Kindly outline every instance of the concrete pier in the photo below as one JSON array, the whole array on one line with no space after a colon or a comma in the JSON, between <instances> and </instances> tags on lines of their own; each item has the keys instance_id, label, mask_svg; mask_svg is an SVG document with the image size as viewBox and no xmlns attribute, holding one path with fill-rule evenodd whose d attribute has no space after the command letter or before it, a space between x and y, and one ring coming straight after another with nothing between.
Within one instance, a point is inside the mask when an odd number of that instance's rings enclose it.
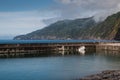
<instances>
[{"instance_id":1,"label":"concrete pier","mask_svg":"<svg viewBox=\"0 0 120 80\"><path fill-rule=\"evenodd\" d=\"M43 42L45 43L34 41L36 42L27 42L27 41L23 43L24 42L18 41L20 42L11 43L13 42L9 43L11 42L7 43L8 42L3 43L0 43L0 57L3 56L3 57L6 56L6 57L9 56L18 56L33 55L38 55L45 54L42 52L45 52L46 55L46 53L55 52L62 52L62 54L63 56L65 52L70 51L74 51L78 52L80 47L84 46L85 48L85 52L87 52L94 51L94 52L102 50L116 51L120 51L120 43L118 42L96 42L98 41L94 42L79 42L75 41L73 42L69 41L63 42Z\"/></svg>"},{"instance_id":2,"label":"concrete pier","mask_svg":"<svg viewBox=\"0 0 120 80\"><path fill-rule=\"evenodd\" d=\"M72 50L78 51L79 47L84 46L85 46L86 50L93 49L94 49L96 44L92 43L83 43L85 44L81 43L55 43L53 44L0 44L0 53L18 53L29 52L33 52L37 51L35 52L40 51L74 51Z\"/></svg>"}]
</instances>

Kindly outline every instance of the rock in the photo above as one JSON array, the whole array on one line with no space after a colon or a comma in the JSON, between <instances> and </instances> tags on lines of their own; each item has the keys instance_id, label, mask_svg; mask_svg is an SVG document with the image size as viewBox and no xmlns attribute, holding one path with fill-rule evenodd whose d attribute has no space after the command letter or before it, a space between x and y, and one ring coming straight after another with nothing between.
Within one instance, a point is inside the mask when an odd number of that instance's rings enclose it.
<instances>
[{"instance_id":1,"label":"rock","mask_svg":"<svg viewBox=\"0 0 120 80\"><path fill-rule=\"evenodd\" d=\"M101 73L93 75L88 76L80 79L81 80L120 80L120 70L105 70L107 71L102 71Z\"/></svg>"}]
</instances>

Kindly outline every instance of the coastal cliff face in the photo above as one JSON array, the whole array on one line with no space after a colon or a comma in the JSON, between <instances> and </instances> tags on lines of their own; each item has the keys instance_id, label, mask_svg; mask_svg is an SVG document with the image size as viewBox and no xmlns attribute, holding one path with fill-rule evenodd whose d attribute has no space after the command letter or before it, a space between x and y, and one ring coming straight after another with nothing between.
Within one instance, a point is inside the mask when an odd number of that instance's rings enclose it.
<instances>
[{"instance_id":1,"label":"coastal cliff face","mask_svg":"<svg viewBox=\"0 0 120 80\"><path fill-rule=\"evenodd\" d=\"M106 39L111 40L115 39L116 40L117 39L118 40L119 35L120 31L119 33L120 23L120 12L117 13L110 16L108 16L106 20L99 24L95 27L93 29L94 35L93 33L94 37L100 37L102 39ZM95 31L95 32L94 33L94 31Z\"/></svg>"},{"instance_id":2,"label":"coastal cliff face","mask_svg":"<svg viewBox=\"0 0 120 80\"><path fill-rule=\"evenodd\" d=\"M105 20L101 22L94 22L96 21L92 18L94 17L84 18L82 19L68 20L59 21L50 25L47 27L43 28L43 29L32 32L25 35L16 36L14 39L21 40L25 40L30 39L34 40L35 39L105 39L110 40L114 39L116 40L120 40L120 12L117 13L107 17L106 20Z\"/></svg>"}]
</instances>

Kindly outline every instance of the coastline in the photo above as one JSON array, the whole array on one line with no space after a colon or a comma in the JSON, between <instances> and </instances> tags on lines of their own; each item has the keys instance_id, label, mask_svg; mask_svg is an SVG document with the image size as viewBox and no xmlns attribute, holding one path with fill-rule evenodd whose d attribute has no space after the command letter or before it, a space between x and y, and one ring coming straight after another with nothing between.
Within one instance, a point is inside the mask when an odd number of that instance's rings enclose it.
<instances>
[{"instance_id":1,"label":"coastline","mask_svg":"<svg viewBox=\"0 0 120 80\"><path fill-rule=\"evenodd\" d=\"M103 71L97 74L90 75L79 79L80 80L120 80L120 70L105 70L107 71Z\"/></svg>"}]
</instances>

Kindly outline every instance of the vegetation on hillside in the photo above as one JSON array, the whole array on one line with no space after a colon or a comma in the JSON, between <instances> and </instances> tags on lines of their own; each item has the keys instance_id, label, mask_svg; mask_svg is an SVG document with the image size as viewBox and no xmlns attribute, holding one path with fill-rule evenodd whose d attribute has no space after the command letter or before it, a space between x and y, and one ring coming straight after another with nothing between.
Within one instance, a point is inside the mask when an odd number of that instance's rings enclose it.
<instances>
[{"instance_id":1,"label":"vegetation on hillside","mask_svg":"<svg viewBox=\"0 0 120 80\"><path fill-rule=\"evenodd\" d=\"M29 39L107 39L109 40L114 39L119 40L120 38L120 12L117 13L107 17L107 19L102 22L100 22L96 23L93 18L94 17L79 19L71 20L67 20L59 21L50 25L49 26L39 30L29 33L25 35L16 36L14 39L26 39L24 40Z\"/></svg>"}]
</instances>

